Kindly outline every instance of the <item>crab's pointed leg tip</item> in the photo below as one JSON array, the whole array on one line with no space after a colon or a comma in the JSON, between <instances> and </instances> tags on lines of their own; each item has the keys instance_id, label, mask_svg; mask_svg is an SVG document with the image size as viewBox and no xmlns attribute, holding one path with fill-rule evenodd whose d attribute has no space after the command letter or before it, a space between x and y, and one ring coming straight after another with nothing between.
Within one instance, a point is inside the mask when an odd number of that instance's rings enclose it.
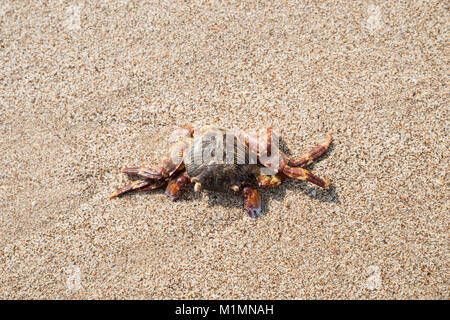
<instances>
[{"instance_id":1,"label":"crab's pointed leg tip","mask_svg":"<svg viewBox=\"0 0 450 320\"><path fill-rule=\"evenodd\" d=\"M179 198L175 195L173 194L170 194L170 193L166 191L165 194L169 197L171 201L175 201Z\"/></svg>"},{"instance_id":2,"label":"crab's pointed leg tip","mask_svg":"<svg viewBox=\"0 0 450 320\"><path fill-rule=\"evenodd\" d=\"M261 214L261 208L248 208L247 211L248 215L252 218L255 218L263 216Z\"/></svg>"},{"instance_id":3,"label":"crab's pointed leg tip","mask_svg":"<svg viewBox=\"0 0 450 320\"><path fill-rule=\"evenodd\" d=\"M331 145L333 139L332 134L330 134L326 137L325 142L323 145L324 146L327 148Z\"/></svg>"},{"instance_id":4,"label":"crab's pointed leg tip","mask_svg":"<svg viewBox=\"0 0 450 320\"><path fill-rule=\"evenodd\" d=\"M194 190L195 192L199 192L202 188L202 187L201 183L197 182L194 184Z\"/></svg>"},{"instance_id":5,"label":"crab's pointed leg tip","mask_svg":"<svg viewBox=\"0 0 450 320\"><path fill-rule=\"evenodd\" d=\"M115 192L110 196L109 195L109 199L113 199L117 197L118 195L117 191Z\"/></svg>"}]
</instances>

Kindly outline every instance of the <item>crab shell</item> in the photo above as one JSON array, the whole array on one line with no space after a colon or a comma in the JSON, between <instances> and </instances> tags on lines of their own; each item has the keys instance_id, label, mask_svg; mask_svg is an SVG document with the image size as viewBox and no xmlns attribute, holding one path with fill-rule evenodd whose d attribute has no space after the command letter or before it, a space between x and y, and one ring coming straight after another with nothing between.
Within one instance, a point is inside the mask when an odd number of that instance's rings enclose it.
<instances>
[{"instance_id":1,"label":"crab shell","mask_svg":"<svg viewBox=\"0 0 450 320\"><path fill-rule=\"evenodd\" d=\"M184 160L186 171L192 182L200 185L202 189L220 191L225 191L229 190L236 191L242 190L245 185L252 182L258 167L256 163L254 164L250 163L249 159L256 159L256 154L252 154L246 144L242 141L234 134L218 128L208 128L200 135L195 137L191 144L184 153ZM219 150L219 154L215 153Z\"/></svg>"}]
</instances>

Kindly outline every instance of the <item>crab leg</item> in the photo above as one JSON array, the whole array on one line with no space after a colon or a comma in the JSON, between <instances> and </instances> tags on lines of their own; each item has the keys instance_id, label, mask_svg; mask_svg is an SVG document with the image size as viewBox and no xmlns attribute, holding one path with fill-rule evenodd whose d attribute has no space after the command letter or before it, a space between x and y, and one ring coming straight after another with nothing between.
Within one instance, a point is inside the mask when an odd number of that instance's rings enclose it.
<instances>
[{"instance_id":1,"label":"crab leg","mask_svg":"<svg viewBox=\"0 0 450 320\"><path fill-rule=\"evenodd\" d=\"M251 218L260 217L261 215L261 200L260 193L255 189L249 186L248 186L243 189L243 196L246 198L245 203L245 208L247 212Z\"/></svg>"},{"instance_id":2,"label":"crab leg","mask_svg":"<svg viewBox=\"0 0 450 320\"><path fill-rule=\"evenodd\" d=\"M307 170L299 167L294 167L284 166L282 170L284 174L291 178L293 178L299 180L304 180L312 183L322 188L327 189L328 189L329 185L329 179L327 178L324 180L316 176Z\"/></svg>"},{"instance_id":3,"label":"crab leg","mask_svg":"<svg viewBox=\"0 0 450 320\"><path fill-rule=\"evenodd\" d=\"M158 167L153 168L149 167L131 167L122 169L121 172L128 174L140 176L141 180L136 180L113 193L110 198L114 198L122 194L132 190L137 190L142 188L146 188L143 190L151 190L162 187L163 185L167 183L168 178L177 172L184 169L183 158L183 152L189 142L186 140L182 140L172 145Z\"/></svg>"},{"instance_id":4,"label":"crab leg","mask_svg":"<svg viewBox=\"0 0 450 320\"><path fill-rule=\"evenodd\" d=\"M165 157L163 157L160 163L157 167L133 167L125 168L120 171L123 173L130 174L139 176L146 179L158 180L162 178L166 178L172 175L178 170L182 170L183 154L183 150L188 146L188 141L184 140L176 143L171 146L168 151Z\"/></svg>"},{"instance_id":5,"label":"crab leg","mask_svg":"<svg viewBox=\"0 0 450 320\"><path fill-rule=\"evenodd\" d=\"M139 189L139 191L146 191L155 190L162 187L167 184L167 181L165 180L161 180L153 182L151 184L146 187Z\"/></svg>"},{"instance_id":6,"label":"crab leg","mask_svg":"<svg viewBox=\"0 0 450 320\"><path fill-rule=\"evenodd\" d=\"M120 171L123 173L134 175L136 175L143 178L157 180L162 178L163 176L164 169L163 168L159 168L139 167L133 167L129 168L124 168Z\"/></svg>"},{"instance_id":7,"label":"crab leg","mask_svg":"<svg viewBox=\"0 0 450 320\"><path fill-rule=\"evenodd\" d=\"M332 136L330 135L329 135L322 144L320 144L315 147L305 154L301 156L298 160L289 159L288 162L288 166L293 167L301 167L303 168L309 165L315 160L321 156L326 152L330 145L332 140Z\"/></svg>"},{"instance_id":8,"label":"crab leg","mask_svg":"<svg viewBox=\"0 0 450 320\"><path fill-rule=\"evenodd\" d=\"M165 181L158 181L154 182L150 180L135 180L129 184L119 189L113 193L110 197L110 200L130 191L139 190L153 190L162 187L165 183Z\"/></svg>"}]
</instances>

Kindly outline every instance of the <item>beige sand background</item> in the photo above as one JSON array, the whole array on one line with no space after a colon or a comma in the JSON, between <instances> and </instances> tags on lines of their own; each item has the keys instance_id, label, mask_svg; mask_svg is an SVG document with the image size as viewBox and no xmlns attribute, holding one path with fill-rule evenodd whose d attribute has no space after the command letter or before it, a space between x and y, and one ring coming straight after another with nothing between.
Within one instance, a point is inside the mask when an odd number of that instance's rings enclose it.
<instances>
[{"instance_id":1,"label":"beige sand background","mask_svg":"<svg viewBox=\"0 0 450 320\"><path fill-rule=\"evenodd\" d=\"M237 3L166 1L0 1L0 9L0 220L0 297L17 299L116 298L266 298L301 299L324 298L402 299L409 298L449 299L449 186L448 29L449 13L447 1L286 1ZM160 191L140 193L109 201L109 194L129 180L118 171L124 166L155 164L167 148L167 138L175 125L192 123L245 128L274 125L282 134L287 147L295 155L299 155L333 132L335 140L328 156L311 168L315 173L331 178L334 188L324 192L302 182L289 181L277 190L262 192L266 217L252 220L244 212L242 199L229 194L188 192L174 204Z\"/></svg>"}]
</instances>

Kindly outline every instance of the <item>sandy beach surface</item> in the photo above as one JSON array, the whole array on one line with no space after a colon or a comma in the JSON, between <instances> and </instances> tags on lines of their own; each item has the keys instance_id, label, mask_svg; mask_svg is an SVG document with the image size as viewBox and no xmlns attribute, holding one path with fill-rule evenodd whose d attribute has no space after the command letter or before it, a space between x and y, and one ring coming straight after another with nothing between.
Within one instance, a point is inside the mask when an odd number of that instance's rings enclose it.
<instances>
[{"instance_id":1,"label":"sandy beach surface","mask_svg":"<svg viewBox=\"0 0 450 320\"><path fill-rule=\"evenodd\" d=\"M240 4L229 1L0 1L0 299L177 299L181 298L322 299L401 299L414 298L449 299L449 49L449 10L447 1L251 1ZM312 172L332 180L332 190L321 190L300 181L286 181L279 189L261 191L266 216L253 220L246 215L241 196L210 192L186 192L178 202L171 202L162 190L136 193L109 201L108 196L130 179L119 172L122 167L156 164L166 151L171 130L179 124L211 124L227 128L258 128L272 126L279 130L291 155L299 156L332 133L335 139L327 155L311 167Z\"/></svg>"}]
</instances>

